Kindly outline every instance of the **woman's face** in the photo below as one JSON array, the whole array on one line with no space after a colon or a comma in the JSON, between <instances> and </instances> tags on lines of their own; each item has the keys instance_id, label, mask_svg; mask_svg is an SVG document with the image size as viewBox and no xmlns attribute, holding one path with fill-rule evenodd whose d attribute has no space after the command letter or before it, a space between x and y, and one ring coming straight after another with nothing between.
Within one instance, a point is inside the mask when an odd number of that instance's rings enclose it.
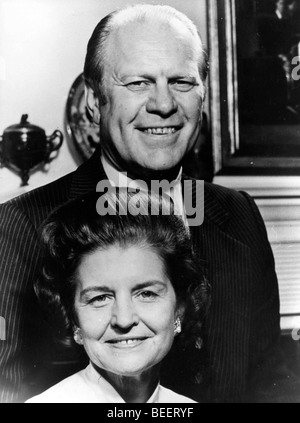
<instances>
[{"instance_id":1,"label":"woman's face","mask_svg":"<svg viewBox=\"0 0 300 423\"><path fill-rule=\"evenodd\" d=\"M116 245L104 250L98 250L86 256L81 263L78 270L78 283L75 300L75 309L84 347L92 363L104 370L122 376L137 376L161 362L171 348L174 338L174 323L176 319L176 297L174 289L166 274L164 264L156 253L140 246L133 246L122 248Z\"/></svg>"}]
</instances>

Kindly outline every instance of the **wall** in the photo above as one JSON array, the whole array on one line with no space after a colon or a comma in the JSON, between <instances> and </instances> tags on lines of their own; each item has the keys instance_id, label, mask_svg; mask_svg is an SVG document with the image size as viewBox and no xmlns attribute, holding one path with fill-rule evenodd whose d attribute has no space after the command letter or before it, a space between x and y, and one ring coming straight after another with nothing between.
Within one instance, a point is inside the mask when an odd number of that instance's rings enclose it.
<instances>
[{"instance_id":1,"label":"wall","mask_svg":"<svg viewBox=\"0 0 300 423\"><path fill-rule=\"evenodd\" d=\"M117 0L0 0L0 135L6 127L19 122L21 115L25 113L29 114L29 121L45 129L49 135L56 129L64 130L64 111L69 89L75 79L82 71L87 42L97 22L108 13L120 7L138 2ZM29 190L54 180L75 169L80 162L80 158L72 151L72 147L66 140L57 159L52 163L47 172L38 171L31 176ZM206 8L206 0L172 0L163 2L173 6L189 15L198 26L206 44L207 37ZM0 203L21 193L19 176L4 167L0 172ZM163 3L160 1L149 1L149 3Z\"/></svg>"},{"instance_id":2,"label":"wall","mask_svg":"<svg viewBox=\"0 0 300 423\"><path fill-rule=\"evenodd\" d=\"M254 198L259 208L265 223L275 260L276 271L279 283L280 299L281 326L282 330L290 335L292 330L300 328L300 211L300 176L238 176L217 176L214 180L215 183L238 190L246 191Z\"/></svg>"}]
</instances>

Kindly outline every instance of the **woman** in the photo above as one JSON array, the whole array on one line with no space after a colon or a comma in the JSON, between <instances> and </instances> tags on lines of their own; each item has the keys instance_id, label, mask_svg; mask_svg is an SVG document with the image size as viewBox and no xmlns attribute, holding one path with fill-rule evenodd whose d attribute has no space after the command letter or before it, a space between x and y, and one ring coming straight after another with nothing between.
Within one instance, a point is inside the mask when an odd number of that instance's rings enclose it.
<instances>
[{"instance_id":1,"label":"woman","mask_svg":"<svg viewBox=\"0 0 300 423\"><path fill-rule=\"evenodd\" d=\"M35 287L38 297L61 336L73 335L76 343L83 346L90 360L89 366L84 370L66 379L42 394L27 401L33 403L78 403L116 403L129 402L133 403L194 402L189 399L164 388L159 384L161 362L171 349L175 337L179 335L190 343L198 343L206 298L206 283L201 283L201 277L193 255L188 232L181 219L173 214L162 215L166 202L144 194L133 194L121 189L117 194L105 193L105 200L113 213L100 216L96 210L96 199L93 194L71 202L59 209L47 220L42 232L45 255L43 275ZM138 204L139 214L130 214L133 203Z\"/></svg>"}]
</instances>

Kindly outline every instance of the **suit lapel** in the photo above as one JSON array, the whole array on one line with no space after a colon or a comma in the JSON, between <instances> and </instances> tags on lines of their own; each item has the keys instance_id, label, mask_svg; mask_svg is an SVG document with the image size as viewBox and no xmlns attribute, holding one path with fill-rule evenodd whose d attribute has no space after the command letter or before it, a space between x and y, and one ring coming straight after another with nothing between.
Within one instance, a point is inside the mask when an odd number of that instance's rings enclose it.
<instances>
[{"instance_id":1,"label":"suit lapel","mask_svg":"<svg viewBox=\"0 0 300 423\"><path fill-rule=\"evenodd\" d=\"M205 267L204 271L212 287L212 304L205 328L206 346L209 358L210 374L213 380L213 386L217 386L218 391L214 393L215 397L226 398L239 397L239 389L244 390L246 382L245 377L248 371L249 361L250 318L252 303L251 291L254 275L253 264L249 247L234 236L231 230L232 220L228 211L223 206L226 202L225 194L219 189L216 195L214 186L205 183L204 223L199 227L190 227L194 247L201 259ZM229 393L227 386L235 387L236 391ZM193 191L197 185L193 183ZM190 179L184 176L184 180Z\"/></svg>"},{"instance_id":2,"label":"suit lapel","mask_svg":"<svg viewBox=\"0 0 300 423\"><path fill-rule=\"evenodd\" d=\"M204 185L204 211L205 219L208 219L221 228L230 220L230 216L226 209L222 206L219 200L212 192L211 187L212 185L205 182ZM196 200L196 180L189 177L183 174L182 180L183 188L183 193L186 186L188 193L187 194L192 196L194 203ZM186 184L185 182L190 182Z\"/></svg>"}]
</instances>

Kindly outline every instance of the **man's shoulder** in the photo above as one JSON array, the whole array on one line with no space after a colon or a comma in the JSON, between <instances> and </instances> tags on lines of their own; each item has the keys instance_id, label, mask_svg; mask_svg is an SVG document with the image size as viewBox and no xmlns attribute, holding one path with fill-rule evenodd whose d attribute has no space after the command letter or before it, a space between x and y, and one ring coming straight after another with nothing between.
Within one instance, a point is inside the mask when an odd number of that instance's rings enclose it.
<instances>
[{"instance_id":1,"label":"man's shoulder","mask_svg":"<svg viewBox=\"0 0 300 423\"><path fill-rule=\"evenodd\" d=\"M208 182L204 182L205 191L209 192L212 195L219 199L228 200L226 201L233 199L240 199L240 201L243 197L243 195L241 192L234 189L215 184L215 183Z\"/></svg>"},{"instance_id":2,"label":"man's shoulder","mask_svg":"<svg viewBox=\"0 0 300 423\"><path fill-rule=\"evenodd\" d=\"M33 223L37 224L47 216L51 211L68 201L70 189L74 173L74 171L53 182L41 187L37 188L11 200L1 205L1 209L10 209L17 210L21 213L28 215Z\"/></svg>"},{"instance_id":3,"label":"man's shoulder","mask_svg":"<svg viewBox=\"0 0 300 423\"><path fill-rule=\"evenodd\" d=\"M248 199L251 198L247 193L243 191L239 191L212 183L204 182L204 189L205 199L215 200L220 205L227 209L235 208L237 204L247 205Z\"/></svg>"},{"instance_id":4,"label":"man's shoulder","mask_svg":"<svg viewBox=\"0 0 300 423\"><path fill-rule=\"evenodd\" d=\"M251 218L257 217L257 207L254 201L250 195L243 191L239 191L210 183L205 183L204 188L204 204L205 216L209 218L214 215L218 220L229 220L243 224Z\"/></svg>"}]
</instances>

